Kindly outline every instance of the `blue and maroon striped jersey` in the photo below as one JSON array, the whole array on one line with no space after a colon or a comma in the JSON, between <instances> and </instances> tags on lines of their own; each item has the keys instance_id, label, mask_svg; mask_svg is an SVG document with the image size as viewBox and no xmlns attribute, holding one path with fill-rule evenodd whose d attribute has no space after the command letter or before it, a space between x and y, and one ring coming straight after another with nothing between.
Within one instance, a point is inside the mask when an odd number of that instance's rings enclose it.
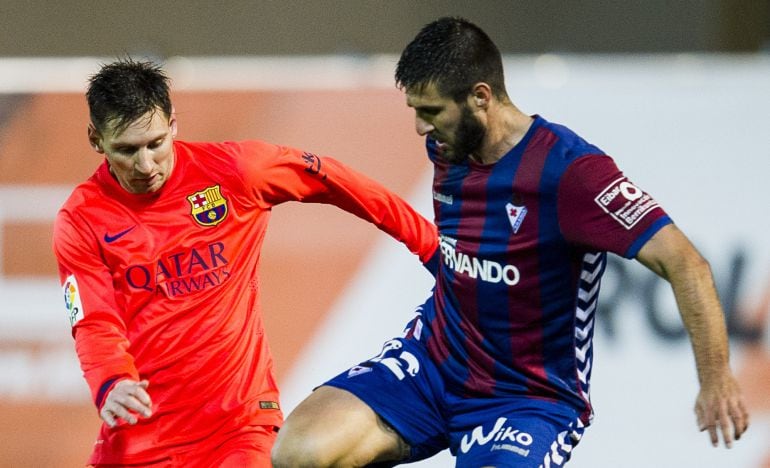
<instances>
[{"instance_id":1,"label":"blue and maroon striped jersey","mask_svg":"<svg viewBox=\"0 0 770 468\"><path fill-rule=\"evenodd\" d=\"M656 201L626 178L607 155L566 128L537 116L522 141L494 164L450 164L439 158L436 142L427 138L428 154L435 166L433 189L435 220L439 230L441 260L433 295L421 309L424 325L409 332L425 341L431 355L438 364L451 391L464 396L515 395L563 401L575 407L587 424L592 414L589 396L594 320L599 284L608 251L630 258L663 226L672 222Z\"/></svg>"}]
</instances>

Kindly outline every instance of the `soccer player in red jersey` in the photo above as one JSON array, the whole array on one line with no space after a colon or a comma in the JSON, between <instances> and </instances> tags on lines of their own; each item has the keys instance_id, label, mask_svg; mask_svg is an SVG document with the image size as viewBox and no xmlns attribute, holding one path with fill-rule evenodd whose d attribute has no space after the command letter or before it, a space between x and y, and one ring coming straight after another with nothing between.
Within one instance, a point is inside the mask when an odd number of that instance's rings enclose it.
<instances>
[{"instance_id":1,"label":"soccer player in red jersey","mask_svg":"<svg viewBox=\"0 0 770 468\"><path fill-rule=\"evenodd\" d=\"M258 275L260 252L272 207L287 201L330 203L372 223L403 243L428 266L438 246L436 227L383 187L330 158L260 141L193 143L176 140L177 122L170 99L168 81L160 66L126 59L105 65L91 79L87 94L91 120L88 130L90 144L106 160L87 181L77 186L58 214L54 230L54 246L77 355L103 423L89 465L193 466L270 466L270 450L282 418L269 348L265 337L259 303Z\"/></svg>"}]
</instances>

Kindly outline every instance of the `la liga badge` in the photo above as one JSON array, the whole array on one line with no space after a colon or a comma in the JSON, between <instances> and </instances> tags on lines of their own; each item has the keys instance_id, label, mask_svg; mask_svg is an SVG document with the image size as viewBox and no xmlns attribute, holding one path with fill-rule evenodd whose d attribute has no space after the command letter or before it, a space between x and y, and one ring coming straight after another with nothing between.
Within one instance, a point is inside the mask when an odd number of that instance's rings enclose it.
<instances>
[{"instance_id":1,"label":"la liga badge","mask_svg":"<svg viewBox=\"0 0 770 468\"><path fill-rule=\"evenodd\" d=\"M69 275L65 280L63 286L63 291L66 311L69 319L70 325L74 327L75 324L84 317L84 313L82 304L76 279L75 279L74 275Z\"/></svg>"},{"instance_id":2,"label":"la liga badge","mask_svg":"<svg viewBox=\"0 0 770 468\"><path fill-rule=\"evenodd\" d=\"M214 226L222 222L226 217L228 212L227 201L222 195L219 184L187 196L187 198L191 205L191 214L194 220L199 224L203 226Z\"/></svg>"}]
</instances>

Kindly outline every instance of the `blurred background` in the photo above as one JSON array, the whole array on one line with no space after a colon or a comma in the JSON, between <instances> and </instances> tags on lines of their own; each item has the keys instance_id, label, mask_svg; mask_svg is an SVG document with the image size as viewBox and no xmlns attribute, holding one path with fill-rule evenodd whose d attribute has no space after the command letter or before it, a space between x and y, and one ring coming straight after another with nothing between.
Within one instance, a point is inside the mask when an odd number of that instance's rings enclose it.
<instances>
[{"instance_id":1,"label":"blurred background","mask_svg":"<svg viewBox=\"0 0 770 468\"><path fill-rule=\"evenodd\" d=\"M431 218L430 168L402 95L393 85L392 74L400 50L424 24L442 15L462 15L482 26L504 52L509 96L525 111L569 126L614 157L630 178L654 195L711 262L727 317L733 363L751 408L752 428L733 450L711 448L705 434L698 434L692 409L697 389L692 354L667 285L632 262L610 257L597 321L592 394L597 419L575 452L573 467L770 467L770 247L768 240L770 149L770 0L598 1L258 1L141 1L57 2L0 0L0 293L4 299L0 314L0 467L83 467L100 425L77 363L51 249L51 226L57 210L75 185L88 177L102 160L86 143L87 111L83 95L86 79L103 63L125 54L162 60L171 76L181 138L190 140L263 139L335 157L387 185ZM403 248L369 225L329 207L292 204L276 207L265 245L262 268L263 308L286 413L323 380L379 352L381 342L397 334L430 290L431 279ZM452 458L446 452L415 467L453 467Z\"/></svg>"}]
</instances>

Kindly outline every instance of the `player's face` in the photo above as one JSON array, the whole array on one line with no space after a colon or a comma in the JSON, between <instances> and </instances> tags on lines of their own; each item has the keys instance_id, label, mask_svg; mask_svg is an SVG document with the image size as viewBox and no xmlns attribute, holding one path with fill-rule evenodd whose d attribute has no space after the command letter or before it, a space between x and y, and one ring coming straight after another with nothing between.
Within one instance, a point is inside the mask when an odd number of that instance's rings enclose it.
<instances>
[{"instance_id":1,"label":"player's face","mask_svg":"<svg viewBox=\"0 0 770 468\"><path fill-rule=\"evenodd\" d=\"M486 133L486 128L483 124L473 113L470 106L467 102L458 103L451 98L442 96L434 84L430 84L418 90L407 91L407 105L415 109L416 117L416 131L420 136L428 135L438 142L439 153L441 157L451 163L460 163L465 161L481 147Z\"/></svg>"},{"instance_id":2,"label":"player's face","mask_svg":"<svg viewBox=\"0 0 770 468\"><path fill-rule=\"evenodd\" d=\"M103 133L89 125L89 140L97 152L105 154L111 173L125 190L131 193L139 194L156 192L164 185L170 176L174 165L173 139L176 135L176 121L174 115L169 118L160 110L148 113L134 121L125 130L115 131L110 125Z\"/></svg>"}]
</instances>

